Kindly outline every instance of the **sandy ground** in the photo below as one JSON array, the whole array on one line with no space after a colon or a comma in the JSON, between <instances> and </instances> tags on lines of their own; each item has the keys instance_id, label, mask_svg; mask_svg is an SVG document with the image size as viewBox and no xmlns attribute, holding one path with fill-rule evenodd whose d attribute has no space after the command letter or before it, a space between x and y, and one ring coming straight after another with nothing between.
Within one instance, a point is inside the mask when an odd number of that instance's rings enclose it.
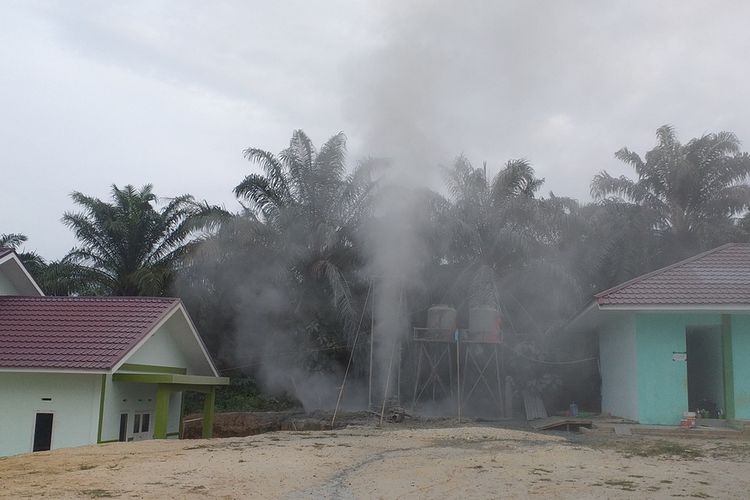
<instances>
[{"instance_id":1,"label":"sandy ground","mask_svg":"<svg viewBox=\"0 0 750 500\"><path fill-rule=\"evenodd\" d=\"M621 438L559 433L537 433L489 427L382 429L370 427L348 428L336 431L278 432L248 437L206 440L148 441L83 447L0 459L0 497L96 498L101 497L145 498L389 498L647 498L690 497L747 498L750 493L750 441L733 439L630 437Z\"/></svg>"}]
</instances>

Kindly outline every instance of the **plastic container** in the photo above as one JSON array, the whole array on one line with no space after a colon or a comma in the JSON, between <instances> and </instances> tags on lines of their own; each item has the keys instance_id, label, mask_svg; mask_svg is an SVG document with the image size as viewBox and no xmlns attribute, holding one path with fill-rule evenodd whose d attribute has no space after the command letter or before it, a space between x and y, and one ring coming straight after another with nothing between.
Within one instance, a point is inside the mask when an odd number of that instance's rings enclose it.
<instances>
[{"instance_id":1,"label":"plastic container","mask_svg":"<svg viewBox=\"0 0 750 500\"><path fill-rule=\"evenodd\" d=\"M576 403L574 402L569 405L569 415L572 417L577 417L578 415L578 407Z\"/></svg>"}]
</instances>

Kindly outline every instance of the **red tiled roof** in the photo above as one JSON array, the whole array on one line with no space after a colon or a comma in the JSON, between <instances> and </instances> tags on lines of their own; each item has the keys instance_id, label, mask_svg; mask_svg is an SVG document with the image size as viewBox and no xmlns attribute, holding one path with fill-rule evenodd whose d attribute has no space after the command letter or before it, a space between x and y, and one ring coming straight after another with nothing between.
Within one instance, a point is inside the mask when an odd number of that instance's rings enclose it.
<instances>
[{"instance_id":1,"label":"red tiled roof","mask_svg":"<svg viewBox=\"0 0 750 500\"><path fill-rule=\"evenodd\" d=\"M120 360L142 339L149 333L158 321L179 304L179 299L170 298L121 297L36 297L0 296L0 368L39 368L108 370Z\"/></svg>"},{"instance_id":2,"label":"red tiled roof","mask_svg":"<svg viewBox=\"0 0 750 500\"><path fill-rule=\"evenodd\" d=\"M618 305L638 306L645 305L665 306L700 305L750 305L750 244L730 243L629 281L618 286L595 295L599 306Z\"/></svg>"},{"instance_id":3,"label":"red tiled roof","mask_svg":"<svg viewBox=\"0 0 750 500\"><path fill-rule=\"evenodd\" d=\"M11 248L4 247L0 247L0 258L2 258L9 254L14 253L14 250Z\"/></svg>"}]
</instances>

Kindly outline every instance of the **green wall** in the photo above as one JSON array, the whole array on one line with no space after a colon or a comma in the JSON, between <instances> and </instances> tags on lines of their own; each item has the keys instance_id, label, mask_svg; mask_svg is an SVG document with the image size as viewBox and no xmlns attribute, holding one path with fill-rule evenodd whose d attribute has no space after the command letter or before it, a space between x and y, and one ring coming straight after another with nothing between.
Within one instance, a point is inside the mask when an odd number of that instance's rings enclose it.
<instances>
[{"instance_id":1,"label":"green wall","mask_svg":"<svg viewBox=\"0 0 750 500\"><path fill-rule=\"evenodd\" d=\"M717 314L665 313L639 313L636 317L636 357L640 423L647 424L678 425L688 405L687 382L687 363L683 361L672 361L673 352L686 352L686 327L691 326L717 326L721 324L721 316Z\"/></svg>"}]
</instances>

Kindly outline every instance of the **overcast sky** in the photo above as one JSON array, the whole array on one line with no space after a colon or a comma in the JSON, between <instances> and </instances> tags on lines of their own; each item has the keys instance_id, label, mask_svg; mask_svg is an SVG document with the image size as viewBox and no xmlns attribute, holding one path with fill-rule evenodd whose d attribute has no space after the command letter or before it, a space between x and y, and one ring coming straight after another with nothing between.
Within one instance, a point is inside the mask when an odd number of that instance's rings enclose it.
<instances>
[{"instance_id":1,"label":"overcast sky","mask_svg":"<svg viewBox=\"0 0 750 500\"><path fill-rule=\"evenodd\" d=\"M253 167L242 158L242 149L253 145L276 152L285 146L294 128L303 128L318 144L341 129L349 136L351 162L366 154L398 156L401 169L446 162L462 151L478 166L485 160L493 173L509 158L527 157L546 181L545 190L587 200L590 177L603 168L617 174L627 172L612 156L624 144L642 153L653 145L655 128L666 123L674 125L683 140L711 131L730 130L750 143L748 75L750 1L667 1L425 2L358 0L312 1L89 1L41 2L0 0L0 232L22 232L29 236L27 247L49 258L60 258L76 242L59 220L64 211L75 209L68 198L72 190L106 198L111 184L154 184L156 194L167 197L184 193L237 209L231 190Z\"/></svg>"}]
</instances>

